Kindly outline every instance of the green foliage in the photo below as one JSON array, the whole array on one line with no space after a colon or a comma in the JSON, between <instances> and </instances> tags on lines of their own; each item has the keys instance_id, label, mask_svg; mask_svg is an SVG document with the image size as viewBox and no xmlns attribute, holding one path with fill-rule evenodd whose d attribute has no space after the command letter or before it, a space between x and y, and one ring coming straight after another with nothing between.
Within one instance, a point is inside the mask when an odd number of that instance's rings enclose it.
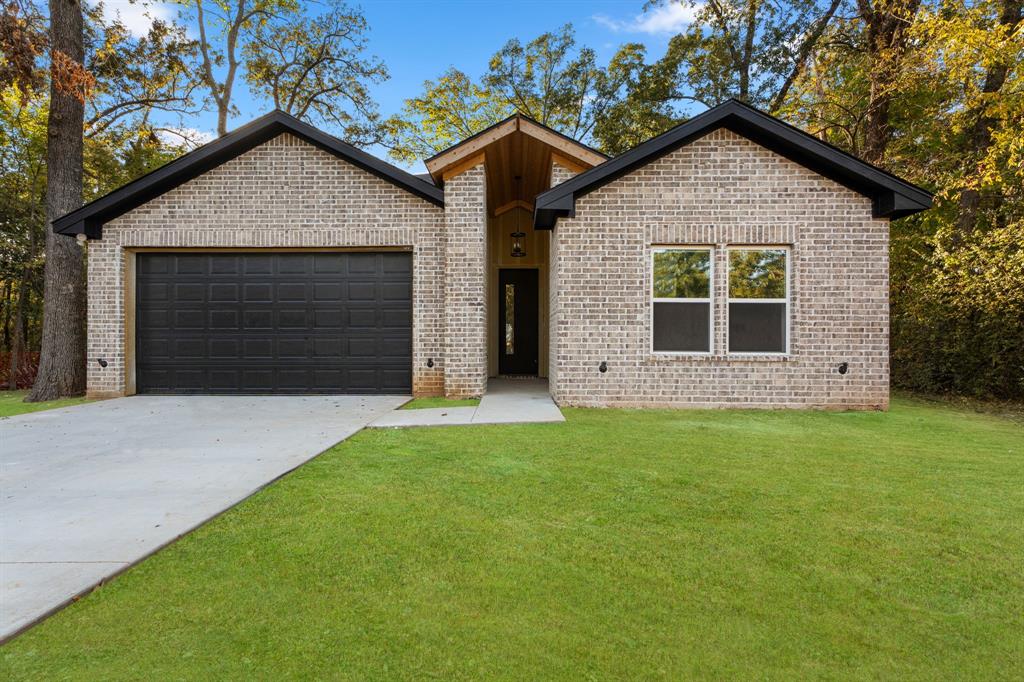
<instances>
[{"instance_id":1,"label":"green foliage","mask_svg":"<svg viewBox=\"0 0 1024 682\"><path fill-rule=\"evenodd\" d=\"M915 401L896 400L890 412L836 413L806 411L566 410L567 423L364 431L322 455L6 644L0 652L0 677L7 680L244 679L802 680L806 679L1015 680L1024 677L1021 557L1024 553L1024 429L1013 421Z\"/></svg>"},{"instance_id":2,"label":"green foliage","mask_svg":"<svg viewBox=\"0 0 1024 682\"><path fill-rule=\"evenodd\" d=\"M385 122L386 137L392 158L407 163L431 156L514 113L520 113L578 140L588 141L597 122L602 119L621 88L622 71L614 73L597 66L594 50L577 46L571 24L555 32L544 33L524 45L517 39L509 40L490 60L488 70L478 84L459 70L452 68L436 81L426 81L422 96L406 100L401 113Z\"/></svg>"},{"instance_id":3,"label":"green foliage","mask_svg":"<svg viewBox=\"0 0 1024 682\"><path fill-rule=\"evenodd\" d=\"M269 99L276 108L302 119L317 121L338 128L347 141L356 144L365 144L376 140L379 133L377 108L369 92L369 86L387 80L388 71L379 59L365 57L367 23L360 12L337 0L328 0L320 13L312 15L299 11L283 12L273 21L255 22L243 50L247 81L253 94Z\"/></svg>"}]
</instances>

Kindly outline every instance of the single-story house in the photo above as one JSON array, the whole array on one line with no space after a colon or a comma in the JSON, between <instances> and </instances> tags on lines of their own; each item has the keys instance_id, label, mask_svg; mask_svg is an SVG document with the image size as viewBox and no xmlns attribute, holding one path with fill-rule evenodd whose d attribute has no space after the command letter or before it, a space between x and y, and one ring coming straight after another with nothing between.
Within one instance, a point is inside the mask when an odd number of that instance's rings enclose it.
<instances>
[{"instance_id":1,"label":"single-story house","mask_svg":"<svg viewBox=\"0 0 1024 682\"><path fill-rule=\"evenodd\" d=\"M490 376L518 375L547 377L551 395L559 405L885 408L889 391L888 221L926 210L933 199L928 192L738 101L728 101L613 159L523 116L513 116L424 161L428 175L412 175L281 112L270 113L53 222L55 231L88 240L88 393L96 397L141 393L388 393L464 397L484 394Z\"/></svg>"}]
</instances>

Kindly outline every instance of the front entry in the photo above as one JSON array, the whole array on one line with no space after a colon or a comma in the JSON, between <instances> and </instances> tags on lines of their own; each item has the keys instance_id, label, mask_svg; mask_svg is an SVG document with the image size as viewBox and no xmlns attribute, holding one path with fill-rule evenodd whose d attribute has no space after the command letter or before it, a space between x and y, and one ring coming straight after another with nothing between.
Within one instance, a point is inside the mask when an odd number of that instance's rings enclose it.
<instances>
[{"instance_id":1,"label":"front entry","mask_svg":"<svg viewBox=\"0 0 1024 682\"><path fill-rule=\"evenodd\" d=\"M499 269L498 341L499 373L503 375L538 375L538 269Z\"/></svg>"}]
</instances>

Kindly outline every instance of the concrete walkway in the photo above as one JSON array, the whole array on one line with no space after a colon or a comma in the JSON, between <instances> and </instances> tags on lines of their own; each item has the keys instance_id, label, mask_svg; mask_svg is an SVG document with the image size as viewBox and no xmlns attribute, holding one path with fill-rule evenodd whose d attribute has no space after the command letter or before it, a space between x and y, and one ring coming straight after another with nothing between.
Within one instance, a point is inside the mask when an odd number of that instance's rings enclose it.
<instances>
[{"instance_id":1,"label":"concrete walkway","mask_svg":"<svg viewBox=\"0 0 1024 682\"><path fill-rule=\"evenodd\" d=\"M136 396L0 419L0 641L13 634L240 501L408 400L401 396L278 396L242 397L188 396L183 397Z\"/></svg>"},{"instance_id":2,"label":"concrete walkway","mask_svg":"<svg viewBox=\"0 0 1024 682\"><path fill-rule=\"evenodd\" d=\"M565 422L564 417L549 395L547 381L539 379L490 379L487 391L477 407L430 408L426 409L398 410L385 415L369 425L375 428L485 424L553 422Z\"/></svg>"}]
</instances>

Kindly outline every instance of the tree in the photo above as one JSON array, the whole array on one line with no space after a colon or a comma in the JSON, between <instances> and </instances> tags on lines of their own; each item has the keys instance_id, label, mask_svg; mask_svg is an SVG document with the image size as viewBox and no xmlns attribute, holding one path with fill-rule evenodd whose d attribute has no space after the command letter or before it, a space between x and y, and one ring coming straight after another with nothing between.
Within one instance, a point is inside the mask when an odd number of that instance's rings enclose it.
<instances>
[{"instance_id":1,"label":"tree","mask_svg":"<svg viewBox=\"0 0 1024 682\"><path fill-rule=\"evenodd\" d=\"M865 27L865 44L870 66L870 98L867 111L863 155L870 163L882 163L890 135L890 107L902 60L908 48L907 41L908 31L920 6L920 0L857 0L860 18Z\"/></svg>"},{"instance_id":2,"label":"tree","mask_svg":"<svg viewBox=\"0 0 1024 682\"><path fill-rule=\"evenodd\" d=\"M209 91L218 115L217 135L226 135L228 118L236 112L232 100L237 79L241 72L253 91L273 101L275 106L301 118L317 118L326 123L340 126L343 133L360 142L372 141L376 132L376 111L367 86L387 78L387 71L378 59L364 58L366 22L361 13L337 0L329 0L325 10L314 15L308 14L305 5L294 0L188 0L186 4L198 27L201 79ZM341 107L339 100L346 100L351 108Z\"/></svg>"},{"instance_id":3,"label":"tree","mask_svg":"<svg viewBox=\"0 0 1024 682\"><path fill-rule=\"evenodd\" d=\"M683 88L699 101L710 107L732 96L772 111L778 109L838 10L842 7L843 0L792 0L776 3L763 0L655 0L653 6L676 2L687 3L694 11L694 20L682 34L682 39L666 57L672 62L686 64L681 74Z\"/></svg>"},{"instance_id":4,"label":"tree","mask_svg":"<svg viewBox=\"0 0 1024 682\"><path fill-rule=\"evenodd\" d=\"M323 13L313 17L296 14L285 15L279 20L256 24L244 49L247 82L253 91L271 100L276 108L302 119L315 118L337 126L350 143L368 143L376 140L378 114L368 89L368 85L379 83L388 77L387 70L378 59L361 57L365 49L367 24L363 16L343 3L332 0Z\"/></svg>"},{"instance_id":5,"label":"tree","mask_svg":"<svg viewBox=\"0 0 1024 682\"><path fill-rule=\"evenodd\" d=\"M84 16L79 0L50 0L50 102L48 118L46 224L82 205L82 180L84 104L93 79L84 68ZM28 400L41 401L81 394L85 391L84 289L82 248L76 240L48 229L46 233L45 291L40 368Z\"/></svg>"},{"instance_id":6,"label":"tree","mask_svg":"<svg viewBox=\"0 0 1024 682\"><path fill-rule=\"evenodd\" d=\"M406 100L401 113L388 119L384 125L391 156L399 161L410 162L431 155L515 113L520 113L580 141L591 140L595 126L619 96L622 83L596 64L596 56L590 48L576 46L572 25L565 25L557 32L544 33L524 45L517 39L510 40L491 58L487 71L479 83L475 82L462 72L452 68L436 81L426 81L422 95Z\"/></svg>"}]
</instances>

